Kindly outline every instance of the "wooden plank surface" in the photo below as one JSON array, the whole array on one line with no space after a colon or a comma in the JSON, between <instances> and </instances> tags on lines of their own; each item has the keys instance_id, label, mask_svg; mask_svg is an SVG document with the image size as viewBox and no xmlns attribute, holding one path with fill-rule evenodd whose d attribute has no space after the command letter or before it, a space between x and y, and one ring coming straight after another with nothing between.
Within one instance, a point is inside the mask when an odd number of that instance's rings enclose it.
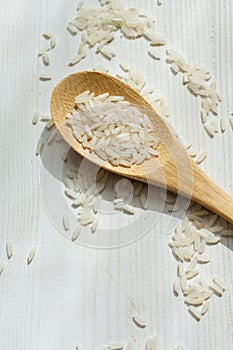
<instances>
[{"instance_id":1,"label":"wooden plank surface","mask_svg":"<svg viewBox=\"0 0 233 350\"><path fill-rule=\"evenodd\" d=\"M5 268L0 280L0 348L4 350L64 350L74 349L77 343L82 343L85 349L94 350L111 341L124 341L133 336L136 340L136 350L143 350L146 336L157 333L161 342L159 349L166 350L181 342L190 350L233 350L233 239L227 238L219 246L209 248L211 262L206 270L207 276L217 273L225 278L227 290L222 298L215 298L207 315L198 323L191 318L181 298L175 298L172 293L172 284L176 271L175 261L167 244L169 237L165 230L166 222L164 218L142 238L133 243L118 249L97 250L73 244L61 234L52 221L49 208L43 205L44 195L40 185L40 175L44 173L42 159L35 157L35 148L43 126L33 127L31 121L35 108L49 113L49 98L54 84L67 74L76 70L91 69L95 65L106 61L92 52L77 66L69 68L66 62L76 54L79 36L72 38L65 30L68 20L73 17L77 0L2 0L0 15L0 98L1 147L0 195L1 228L0 233L0 262L4 263ZM233 111L232 88L233 65L232 36L233 6L231 0L164 0L162 6L158 7L155 0L129 0L126 5L140 8L155 18L158 29L168 39L168 46L174 46L183 52L189 61L209 67L216 78L217 84L223 98L219 115L227 116ZM154 89L166 97L171 110L171 120L184 141L192 140L195 150L208 149L209 155L202 167L211 178L232 195L233 154L232 129L210 140L202 128L199 116L201 102L189 94L180 81L180 77L174 77L163 60L156 62L147 56L148 44L145 40L129 41L119 37L113 44L118 56L111 64L111 73L117 71L119 62L126 61L140 69ZM58 36L58 45L52 53L51 71L53 78L51 83L38 82L38 74L45 71L36 54L44 42L41 33L45 31L51 31ZM148 326L143 330L136 328L131 319L131 314L137 310L148 320ZM33 244L38 248L35 259L30 267L26 265L27 252ZM5 246L6 241L13 241L14 254L11 260L6 259ZM56 201L56 193L51 191L49 195ZM85 0L85 6L98 2Z\"/></svg>"}]
</instances>

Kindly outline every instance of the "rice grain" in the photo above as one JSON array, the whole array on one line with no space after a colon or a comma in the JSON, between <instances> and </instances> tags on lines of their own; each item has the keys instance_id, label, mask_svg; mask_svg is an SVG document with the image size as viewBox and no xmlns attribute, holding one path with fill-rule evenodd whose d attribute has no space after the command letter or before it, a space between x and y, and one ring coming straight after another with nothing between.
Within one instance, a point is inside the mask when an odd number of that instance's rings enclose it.
<instances>
[{"instance_id":1,"label":"rice grain","mask_svg":"<svg viewBox=\"0 0 233 350\"><path fill-rule=\"evenodd\" d=\"M137 327L138 326L140 328L145 328L146 326L146 322L144 318L140 315L137 313L135 313L133 317L132 316L133 321Z\"/></svg>"},{"instance_id":2,"label":"rice grain","mask_svg":"<svg viewBox=\"0 0 233 350\"><path fill-rule=\"evenodd\" d=\"M10 259L11 259L11 258L13 255L13 246L11 242L7 242L6 244L6 248L7 258Z\"/></svg>"},{"instance_id":3,"label":"rice grain","mask_svg":"<svg viewBox=\"0 0 233 350\"><path fill-rule=\"evenodd\" d=\"M206 150L204 151L203 151L197 156L196 160L195 160L197 164L201 164L206 158L208 154L208 151Z\"/></svg>"},{"instance_id":4,"label":"rice grain","mask_svg":"<svg viewBox=\"0 0 233 350\"><path fill-rule=\"evenodd\" d=\"M117 343L113 343L108 346L109 349L112 350L122 350L124 346L122 343L116 342Z\"/></svg>"},{"instance_id":5,"label":"rice grain","mask_svg":"<svg viewBox=\"0 0 233 350\"><path fill-rule=\"evenodd\" d=\"M42 59L45 66L48 66L50 63L50 57L48 53L46 52L42 55Z\"/></svg>"},{"instance_id":6,"label":"rice grain","mask_svg":"<svg viewBox=\"0 0 233 350\"><path fill-rule=\"evenodd\" d=\"M38 121L40 116L40 112L39 111L35 111L34 116L33 114L32 124L35 125L36 125Z\"/></svg>"},{"instance_id":7,"label":"rice grain","mask_svg":"<svg viewBox=\"0 0 233 350\"><path fill-rule=\"evenodd\" d=\"M51 74L41 74L39 78L41 81L48 81L52 80L52 78Z\"/></svg>"},{"instance_id":8,"label":"rice grain","mask_svg":"<svg viewBox=\"0 0 233 350\"><path fill-rule=\"evenodd\" d=\"M35 248L34 246L30 248L27 258L27 265L30 265L35 256L36 250L36 246Z\"/></svg>"},{"instance_id":9,"label":"rice grain","mask_svg":"<svg viewBox=\"0 0 233 350\"><path fill-rule=\"evenodd\" d=\"M201 317L201 313L200 312L196 307L192 306L191 305L188 309L189 313L198 321L200 321Z\"/></svg>"},{"instance_id":10,"label":"rice grain","mask_svg":"<svg viewBox=\"0 0 233 350\"><path fill-rule=\"evenodd\" d=\"M63 217L63 226L66 232L67 231L70 229L70 218L68 214L64 214Z\"/></svg>"},{"instance_id":11,"label":"rice grain","mask_svg":"<svg viewBox=\"0 0 233 350\"><path fill-rule=\"evenodd\" d=\"M54 49L57 43L57 40L55 35L52 35L50 39L50 43L51 49Z\"/></svg>"}]
</instances>

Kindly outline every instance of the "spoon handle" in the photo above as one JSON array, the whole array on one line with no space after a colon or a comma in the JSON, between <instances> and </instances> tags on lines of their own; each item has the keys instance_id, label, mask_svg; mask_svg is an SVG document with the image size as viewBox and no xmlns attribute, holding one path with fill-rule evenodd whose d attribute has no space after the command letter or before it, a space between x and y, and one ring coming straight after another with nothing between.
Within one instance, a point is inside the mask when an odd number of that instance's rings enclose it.
<instances>
[{"instance_id":1,"label":"spoon handle","mask_svg":"<svg viewBox=\"0 0 233 350\"><path fill-rule=\"evenodd\" d=\"M229 222L233 224L233 197L228 194L211 180L207 176L194 162L193 167L193 172L194 178L192 198L195 202L199 203L214 213L220 216Z\"/></svg>"}]
</instances>

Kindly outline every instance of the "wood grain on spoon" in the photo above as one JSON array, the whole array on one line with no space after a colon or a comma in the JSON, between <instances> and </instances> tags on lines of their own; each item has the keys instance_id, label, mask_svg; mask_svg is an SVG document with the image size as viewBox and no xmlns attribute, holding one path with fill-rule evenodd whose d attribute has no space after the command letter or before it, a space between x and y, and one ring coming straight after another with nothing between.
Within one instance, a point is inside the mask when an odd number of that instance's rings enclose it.
<instances>
[{"instance_id":1,"label":"wood grain on spoon","mask_svg":"<svg viewBox=\"0 0 233 350\"><path fill-rule=\"evenodd\" d=\"M189 198L198 203L232 223L233 223L233 198L225 192L212 181L205 174L190 157L185 149L180 143L178 139L162 117L158 115L150 104L135 90L126 84L108 74L90 71L90 72L85 71L70 75L60 82L55 88L52 94L51 101L51 112L55 125L68 144L77 152L84 157L110 171L115 173L160 187ZM71 112L75 105L75 97L87 90L94 92L96 96L107 92L112 95L124 96L125 99L148 115L153 125L155 135L160 141L158 148L159 154L158 158L152 156L151 160L147 160L140 165L135 165L129 168L121 166L113 166L107 162L103 161L93 153L89 153L74 137L71 128L66 125L66 115Z\"/></svg>"}]
</instances>

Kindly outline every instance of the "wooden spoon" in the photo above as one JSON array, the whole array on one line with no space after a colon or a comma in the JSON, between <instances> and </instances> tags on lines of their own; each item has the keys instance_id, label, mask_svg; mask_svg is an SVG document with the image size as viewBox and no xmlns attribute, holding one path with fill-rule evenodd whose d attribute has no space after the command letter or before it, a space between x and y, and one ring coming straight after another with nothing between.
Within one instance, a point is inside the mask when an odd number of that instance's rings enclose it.
<instances>
[{"instance_id":1,"label":"wooden spoon","mask_svg":"<svg viewBox=\"0 0 233 350\"><path fill-rule=\"evenodd\" d=\"M67 77L56 86L52 94L51 101L51 111L52 117L57 128L65 140L74 150L87 159L112 172L160 187L181 195L198 203L232 223L233 223L233 198L225 192L206 176L205 174L190 157L175 135L173 131L164 120L163 118L158 115L148 101L143 98L138 92L126 84L108 74L90 71L85 71L74 74ZM74 137L71 129L65 122L67 113L71 112L75 105L75 97L87 90L93 92L97 95L107 92L111 95L115 95L124 96L125 99L148 115L153 125L155 135L160 141L158 148L159 154L158 158L152 156L151 160L147 160L140 165L134 165L129 168L121 166L113 166L107 162L103 161L93 153L89 153Z\"/></svg>"}]
</instances>

